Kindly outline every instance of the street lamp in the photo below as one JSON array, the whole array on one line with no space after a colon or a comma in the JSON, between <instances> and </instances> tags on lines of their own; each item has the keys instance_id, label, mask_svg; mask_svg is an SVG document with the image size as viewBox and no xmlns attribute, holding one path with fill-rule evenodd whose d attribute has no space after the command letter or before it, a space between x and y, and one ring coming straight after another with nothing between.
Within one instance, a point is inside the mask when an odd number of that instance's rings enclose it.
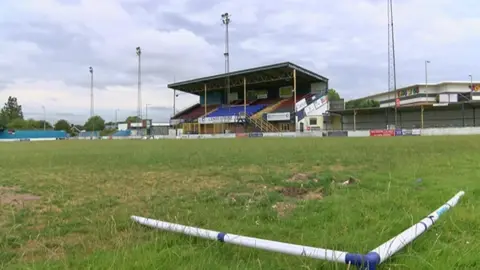
<instances>
[{"instance_id":1,"label":"street lamp","mask_svg":"<svg viewBox=\"0 0 480 270\"><path fill-rule=\"evenodd\" d=\"M141 49L140 47L136 47L136 54L138 57L138 81L137 100L137 126L142 117L142 110L141 91Z\"/></svg>"},{"instance_id":2,"label":"street lamp","mask_svg":"<svg viewBox=\"0 0 480 270\"><path fill-rule=\"evenodd\" d=\"M116 109L115 112L115 126L118 131L118 113L119 109Z\"/></svg>"},{"instance_id":3,"label":"street lamp","mask_svg":"<svg viewBox=\"0 0 480 270\"><path fill-rule=\"evenodd\" d=\"M44 117L43 128L45 132L46 130L46 110L45 106L42 105L42 106Z\"/></svg>"},{"instance_id":4,"label":"street lamp","mask_svg":"<svg viewBox=\"0 0 480 270\"><path fill-rule=\"evenodd\" d=\"M231 15L227 12L222 14L221 15L223 25L225 25L225 53L224 51L225 63L226 86L225 93L226 91L225 98L225 103L229 105L230 84L230 77L229 70L230 64L229 59L229 25L231 22L231 18L230 20Z\"/></svg>"},{"instance_id":5,"label":"street lamp","mask_svg":"<svg viewBox=\"0 0 480 270\"><path fill-rule=\"evenodd\" d=\"M186 93L176 93L176 91L174 88L173 106L173 114L172 119L175 116L177 111L176 110L176 98L177 98L182 95Z\"/></svg>"},{"instance_id":6,"label":"street lamp","mask_svg":"<svg viewBox=\"0 0 480 270\"><path fill-rule=\"evenodd\" d=\"M473 81L473 77L472 74L469 74L470 82L470 88L473 93L474 90Z\"/></svg>"},{"instance_id":7,"label":"street lamp","mask_svg":"<svg viewBox=\"0 0 480 270\"><path fill-rule=\"evenodd\" d=\"M90 79L91 79L90 84L90 96L91 102L90 107L90 116L92 123L92 134L91 132L92 138L95 130L95 122L93 118L94 116L94 101L93 84L93 68L91 65L89 68L89 73L91 74Z\"/></svg>"},{"instance_id":8,"label":"street lamp","mask_svg":"<svg viewBox=\"0 0 480 270\"><path fill-rule=\"evenodd\" d=\"M426 100L428 103L428 64L430 64L430 62L431 61L427 60L425 62L425 88Z\"/></svg>"},{"instance_id":9,"label":"street lamp","mask_svg":"<svg viewBox=\"0 0 480 270\"><path fill-rule=\"evenodd\" d=\"M153 105L151 104L145 104L145 116L146 132L147 134L144 135L150 135L150 132L149 132L151 125L149 125L148 116L148 106ZM150 122L151 124L151 121Z\"/></svg>"},{"instance_id":10,"label":"street lamp","mask_svg":"<svg viewBox=\"0 0 480 270\"><path fill-rule=\"evenodd\" d=\"M145 120L148 120L148 106L153 105L151 104L145 104Z\"/></svg>"}]
</instances>

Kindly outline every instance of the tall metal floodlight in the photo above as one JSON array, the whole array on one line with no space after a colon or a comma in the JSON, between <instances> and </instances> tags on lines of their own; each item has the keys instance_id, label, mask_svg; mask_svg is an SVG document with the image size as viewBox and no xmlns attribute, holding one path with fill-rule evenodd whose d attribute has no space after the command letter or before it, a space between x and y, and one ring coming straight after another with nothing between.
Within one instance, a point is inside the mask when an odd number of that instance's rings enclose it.
<instances>
[{"instance_id":1,"label":"tall metal floodlight","mask_svg":"<svg viewBox=\"0 0 480 270\"><path fill-rule=\"evenodd\" d=\"M94 101L93 84L93 69L90 65L89 69L90 75L90 104L90 117L93 117L94 115Z\"/></svg>"},{"instance_id":2,"label":"tall metal floodlight","mask_svg":"<svg viewBox=\"0 0 480 270\"><path fill-rule=\"evenodd\" d=\"M93 67L90 66L89 69L91 82L90 80L90 102L91 100L90 109L90 116L92 123L92 134L91 134L93 137L93 133L95 130L94 122L92 118L94 117L94 100L93 83Z\"/></svg>"},{"instance_id":3,"label":"tall metal floodlight","mask_svg":"<svg viewBox=\"0 0 480 270\"><path fill-rule=\"evenodd\" d=\"M231 21L230 16L232 16L228 13L225 13L221 15L223 25L225 25L225 50L224 54L225 60L225 68L226 80L225 84L226 84L225 96L225 100L226 104L229 104L230 83L229 72L229 25Z\"/></svg>"},{"instance_id":4,"label":"tall metal floodlight","mask_svg":"<svg viewBox=\"0 0 480 270\"><path fill-rule=\"evenodd\" d=\"M397 128L397 101L398 95L397 97L396 75L395 52L394 24L393 17L393 5L392 0L387 0L387 5L388 27L388 84L388 88L389 92L394 94L395 126Z\"/></svg>"},{"instance_id":5,"label":"tall metal floodlight","mask_svg":"<svg viewBox=\"0 0 480 270\"><path fill-rule=\"evenodd\" d=\"M138 80L137 107L137 131L138 131L140 120L141 122L142 116L142 112L143 106L142 108L141 91L141 49L140 47L136 47L136 53L138 57Z\"/></svg>"}]
</instances>

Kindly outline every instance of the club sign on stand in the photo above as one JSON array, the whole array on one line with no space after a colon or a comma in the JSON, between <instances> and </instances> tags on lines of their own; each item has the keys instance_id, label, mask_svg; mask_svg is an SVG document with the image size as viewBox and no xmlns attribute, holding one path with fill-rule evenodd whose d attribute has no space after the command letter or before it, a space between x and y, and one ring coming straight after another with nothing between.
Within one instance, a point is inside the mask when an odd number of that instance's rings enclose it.
<instances>
[{"instance_id":1,"label":"club sign on stand","mask_svg":"<svg viewBox=\"0 0 480 270\"><path fill-rule=\"evenodd\" d=\"M385 130L370 130L370 136L374 136L375 137L377 136L382 137L386 137L395 136L395 130L391 129L387 129Z\"/></svg>"}]
</instances>

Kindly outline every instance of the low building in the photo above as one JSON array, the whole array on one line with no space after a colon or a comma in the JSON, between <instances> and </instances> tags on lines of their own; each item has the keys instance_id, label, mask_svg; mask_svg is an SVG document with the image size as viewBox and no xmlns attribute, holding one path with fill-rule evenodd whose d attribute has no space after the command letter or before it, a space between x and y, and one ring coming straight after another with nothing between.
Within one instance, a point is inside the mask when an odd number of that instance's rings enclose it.
<instances>
[{"instance_id":1,"label":"low building","mask_svg":"<svg viewBox=\"0 0 480 270\"><path fill-rule=\"evenodd\" d=\"M442 82L434 84L417 84L397 89L396 95L391 91L384 92L360 98L363 99L371 99L379 102L381 107L408 106L416 106L424 104L431 104L440 102L443 103L453 103L463 99L464 100L476 100L480 100L480 83L473 83L473 87L471 82L455 82Z\"/></svg>"},{"instance_id":2,"label":"low building","mask_svg":"<svg viewBox=\"0 0 480 270\"><path fill-rule=\"evenodd\" d=\"M340 117L341 128L345 130L356 130L402 128L456 127L476 126L480 126L480 83L476 82L443 82L434 84L417 84L401 88L394 91L384 92L364 97L356 100L373 100L380 103L380 108L362 108L330 109L329 114L334 117Z\"/></svg>"}]
</instances>

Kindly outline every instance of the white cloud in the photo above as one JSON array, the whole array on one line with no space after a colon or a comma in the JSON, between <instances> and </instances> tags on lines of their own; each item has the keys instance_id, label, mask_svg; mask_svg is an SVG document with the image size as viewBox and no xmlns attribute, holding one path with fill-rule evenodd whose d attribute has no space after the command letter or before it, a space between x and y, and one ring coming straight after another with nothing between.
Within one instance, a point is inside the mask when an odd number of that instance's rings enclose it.
<instances>
[{"instance_id":1,"label":"white cloud","mask_svg":"<svg viewBox=\"0 0 480 270\"><path fill-rule=\"evenodd\" d=\"M158 119L167 119L173 100L173 92L165 87L175 76L177 81L223 72L223 31L219 14L226 12L232 13L231 36L231 70L256 66L277 61L293 61L330 78L330 85L347 97L357 97L386 89L387 25L386 0L345 0L341 1L301 0L282 0L272 1L234 0L220 3L209 0L167 0L159 2L152 0L80 0L76 1L58 0L2 0L0 4L0 52L0 101L11 95L18 97L26 112L39 112L42 105L46 106L50 115L62 116L79 121L89 114L90 97L88 65L95 68L95 110L111 120L114 109L119 109L127 116L135 113L137 92L137 60L134 47L142 46L142 76L143 102L167 109L151 113ZM394 7L396 39L398 86L423 81L423 61L427 59L431 61L429 78L433 81L448 80L465 80L478 69L478 64L471 57L476 54L480 37L474 34L480 32L480 19L471 11L480 9L480 2L471 0L460 1L446 0L405 0L396 2ZM185 95L178 98L177 105L181 108L196 102L198 98Z\"/></svg>"}]
</instances>

